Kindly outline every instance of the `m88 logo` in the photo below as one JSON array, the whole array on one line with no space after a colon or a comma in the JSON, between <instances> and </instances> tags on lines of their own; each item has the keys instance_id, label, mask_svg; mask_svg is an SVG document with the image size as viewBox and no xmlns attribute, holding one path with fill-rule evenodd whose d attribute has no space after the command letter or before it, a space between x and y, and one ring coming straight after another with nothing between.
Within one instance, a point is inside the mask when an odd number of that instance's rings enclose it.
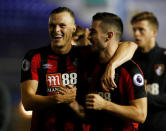
<instances>
[{"instance_id":1,"label":"m88 logo","mask_svg":"<svg viewBox=\"0 0 166 131\"><path fill-rule=\"evenodd\" d=\"M50 87L59 87L63 85L71 85L69 84L73 85L77 84L77 73L68 73L60 74L62 73L57 73L55 74L47 74L46 78L47 86Z\"/></svg>"}]
</instances>

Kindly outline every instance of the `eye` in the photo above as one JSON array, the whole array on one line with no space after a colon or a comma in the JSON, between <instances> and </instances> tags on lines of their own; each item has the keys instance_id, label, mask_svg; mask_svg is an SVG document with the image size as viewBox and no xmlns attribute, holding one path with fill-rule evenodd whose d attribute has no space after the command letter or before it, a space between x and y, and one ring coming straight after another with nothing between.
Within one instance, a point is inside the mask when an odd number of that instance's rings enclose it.
<instances>
[{"instance_id":1,"label":"eye","mask_svg":"<svg viewBox=\"0 0 166 131\"><path fill-rule=\"evenodd\" d=\"M139 28L139 31L142 32L145 30L143 28Z\"/></svg>"},{"instance_id":2,"label":"eye","mask_svg":"<svg viewBox=\"0 0 166 131\"><path fill-rule=\"evenodd\" d=\"M63 24L58 25L62 28L63 28L67 25Z\"/></svg>"}]
</instances>

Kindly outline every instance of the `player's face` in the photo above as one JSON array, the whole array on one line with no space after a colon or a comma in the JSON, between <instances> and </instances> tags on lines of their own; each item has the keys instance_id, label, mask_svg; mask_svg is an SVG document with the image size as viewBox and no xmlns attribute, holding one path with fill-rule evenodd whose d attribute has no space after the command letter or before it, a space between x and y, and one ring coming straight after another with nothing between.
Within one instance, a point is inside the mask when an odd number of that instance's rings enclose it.
<instances>
[{"instance_id":1,"label":"player's face","mask_svg":"<svg viewBox=\"0 0 166 131\"><path fill-rule=\"evenodd\" d=\"M88 28L86 28L84 34L82 38L80 38L78 42L80 46L81 45L84 46L85 45L89 45L90 43L89 38L88 40L89 33L90 33Z\"/></svg>"},{"instance_id":2,"label":"player's face","mask_svg":"<svg viewBox=\"0 0 166 131\"><path fill-rule=\"evenodd\" d=\"M92 45L92 51L99 51L104 50L107 46L106 42L105 44L106 35L102 30L101 25L100 27L101 21L95 20L97 21L93 21L91 26L90 31L89 39Z\"/></svg>"},{"instance_id":3,"label":"player's face","mask_svg":"<svg viewBox=\"0 0 166 131\"><path fill-rule=\"evenodd\" d=\"M60 12L62 13L52 14L49 18L49 34L52 46L54 47L52 48L62 48L70 44L71 44L72 34L75 30L76 29L75 24L73 19L68 12Z\"/></svg>"},{"instance_id":4,"label":"player's face","mask_svg":"<svg viewBox=\"0 0 166 131\"><path fill-rule=\"evenodd\" d=\"M143 21L139 21L135 23L132 25L133 31L133 35L135 40L139 47L144 48L145 48L151 44L151 42L156 36L154 34L154 29L152 28L147 20L141 20Z\"/></svg>"}]
</instances>

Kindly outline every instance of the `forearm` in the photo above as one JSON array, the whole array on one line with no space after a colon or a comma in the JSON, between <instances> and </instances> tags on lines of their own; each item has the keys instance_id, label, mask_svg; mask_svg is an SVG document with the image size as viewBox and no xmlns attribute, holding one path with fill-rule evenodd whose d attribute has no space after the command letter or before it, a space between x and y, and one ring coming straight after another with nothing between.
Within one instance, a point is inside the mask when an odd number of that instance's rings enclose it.
<instances>
[{"instance_id":1,"label":"forearm","mask_svg":"<svg viewBox=\"0 0 166 131\"><path fill-rule=\"evenodd\" d=\"M65 103L69 103L74 101L76 96L76 88L68 86L63 87L59 88L58 93L56 93L52 95L48 96L44 96L36 94L38 86L38 81L34 80L28 80L22 83L21 84L21 92L22 102L26 110L31 110L42 109L40 110L45 109L50 107L52 108L56 106L56 104Z\"/></svg>"},{"instance_id":2,"label":"forearm","mask_svg":"<svg viewBox=\"0 0 166 131\"><path fill-rule=\"evenodd\" d=\"M38 95L34 94L36 95L30 95L26 98L22 98L22 102L24 106L25 109L28 110L36 110L40 109L40 110L49 108L50 107L55 107L56 103L56 102L57 101L53 100L53 96L44 96Z\"/></svg>"},{"instance_id":3,"label":"forearm","mask_svg":"<svg viewBox=\"0 0 166 131\"><path fill-rule=\"evenodd\" d=\"M69 104L70 108L72 108L72 110L76 113L78 117L83 118L85 118L85 111L83 106L81 105L76 101L73 102Z\"/></svg>"},{"instance_id":4,"label":"forearm","mask_svg":"<svg viewBox=\"0 0 166 131\"><path fill-rule=\"evenodd\" d=\"M137 48L137 45L133 42L120 42L119 46L115 54L111 60L109 64L111 66L115 69L116 68L119 66L132 58Z\"/></svg>"},{"instance_id":5,"label":"forearm","mask_svg":"<svg viewBox=\"0 0 166 131\"><path fill-rule=\"evenodd\" d=\"M137 122L142 123L145 121L146 115L142 110L137 108L136 106L132 105L127 106L121 105L120 105L107 101L103 110L107 111L113 115L114 115L121 118L122 119L128 120L129 121L133 121Z\"/></svg>"},{"instance_id":6,"label":"forearm","mask_svg":"<svg viewBox=\"0 0 166 131\"><path fill-rule=\"evenodd\" d=\"M22 102L24 106L25 109L28 110L44 109L49 107L50 106L54 106L55 104L55 100L53 103L53 96L44 96L36 94L38 86L38 81L34 80L28 80L26 81L21 83L21 96Z\"/></svg>"}]
</instances>

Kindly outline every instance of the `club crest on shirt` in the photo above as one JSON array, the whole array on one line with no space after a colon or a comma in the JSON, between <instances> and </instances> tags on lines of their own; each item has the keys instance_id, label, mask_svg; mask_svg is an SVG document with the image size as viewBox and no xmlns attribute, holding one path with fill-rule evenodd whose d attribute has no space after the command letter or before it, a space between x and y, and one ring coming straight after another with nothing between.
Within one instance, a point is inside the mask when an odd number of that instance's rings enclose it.
<instances>
[{"instance_id":1,"label":"club crest on shirt","mask_svg":"<svg viewBox=\"0 0 166 131\"><path fill-rule=\"evenodd\" d=\"M144 84L144 80L142 75L140 74L135 74L133 78L133 81L136 86L143 86Z\"/></svg>"},{"instance_id":2,"label":"club crest on shirt","mask_svg":"<svg viewBox=\"0 0 166 131\"><path fill-rule=\"evenodd\" d=\"M157 76L160 76L164 73L165 69L165 65L163 64L157 64L154 66L154 70Z\"/></svg>"},{"instance_id":3,"label":"club crest on shirt","mask_svg":"<svg viewBox=\"0 0 166 131\"><path fill-rule=\"evenodd\" d=\"M28 71L30 68L30 62L26 59L25 58L22 62L22 67L21 67L23 71Z\"/></svg>"}]
</instances>

